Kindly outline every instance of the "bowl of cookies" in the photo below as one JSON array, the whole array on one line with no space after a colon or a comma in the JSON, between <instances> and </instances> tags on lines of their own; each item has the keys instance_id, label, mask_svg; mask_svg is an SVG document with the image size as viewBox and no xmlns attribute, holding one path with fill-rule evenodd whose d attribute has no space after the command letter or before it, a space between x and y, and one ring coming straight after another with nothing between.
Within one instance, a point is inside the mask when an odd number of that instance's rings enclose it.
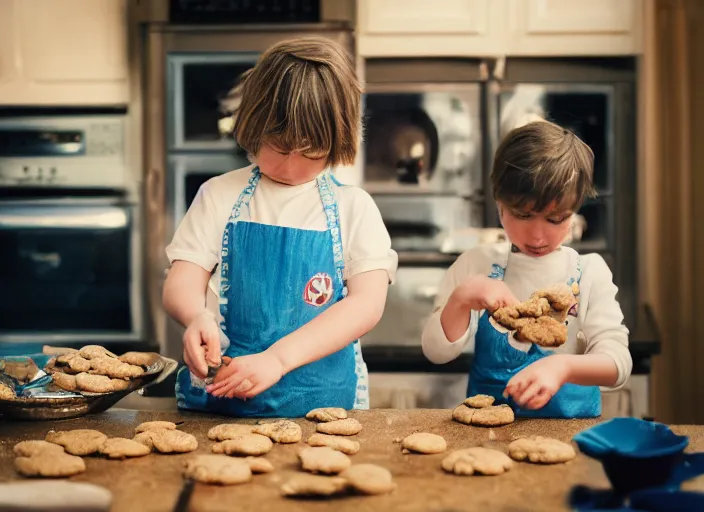
<instances>
[{"instance_id":1,"label":"bowl of cookies","mask_svg":"<svg viewBox=\"0 0 704 512\"><path fill-rule=\"evenodd\" d=\"M592 427L577 434L574 439L581 451L588 456L600 461L609 480L616 491L629 492L639 489L664 485L671 477L684 458L684 451L689 443L688 437L677 435L666 425L631 417L615 418Z\"/></svg>"},{"instance_id":2,"label":"bowl of cookies","mask_svg":"<svg viewBox=\"0 0 704 512\"><path fill-rule=\"evenodd\" d=\"M145 352L128 352L119 356L98 345L88 345L79 349L51 347L45 346L42 353L0 358L0 414L3 418L25 420L49 420L73 418L87 414L105 411L130 393L161 382L177 368L178 362L155 353Z\"/></svg>"}]
</instances>

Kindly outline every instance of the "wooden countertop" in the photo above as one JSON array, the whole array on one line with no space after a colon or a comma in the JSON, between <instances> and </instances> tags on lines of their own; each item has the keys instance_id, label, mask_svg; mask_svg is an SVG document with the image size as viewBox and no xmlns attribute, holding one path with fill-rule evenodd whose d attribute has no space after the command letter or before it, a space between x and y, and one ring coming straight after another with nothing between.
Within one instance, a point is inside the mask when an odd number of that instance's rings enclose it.
<instances>
[{"instance_id":1,"label":"wooden countertop","mask_svg":"<svg viewBox=\"0 0 704 512\"><path fill-rule=\"evenodd\" d=\"M368 462L386 466L393 474L399 489L391 495L373 497L349 496L332 500L291 500L280 497L279 486L298 469L296 452L305 444L278 445L266 456L277 469L270 475L255 475L252 482L241 486L221 487L197 484L191 499L191 511L284 510L288 512L329 510L358 512L395 510L412 511L439 511L484 510L514 512L526 510L569 510L567 501L571 488L577 484L606 489L609 485L599 463L583 455L564 465L542 466L520 463L506 474L495 477L461 477L444 474L439 465L444 455L403 455L395 439L417 431L433 432L445 436L450 450L482 445L504 450L515 437L529 435L545 435L568 442L576 433L598 421L592 420L519 420L511 425L494 429L496 440L489 440L489 429L462 425L451 420L451 410L396 410L354 411L350 414L363 424L364 430L355 438L363 445L360 452L352 457L353 463ZM86 457L87 472L70 479L104 486L113 492L113 511L169 511L173 509L183 483L181 472L183 462L192 454L174 455L153 454L146 457L122 461L112 461L96 457ZM0 422L0 482L21 478L13 469L12 446L21 440L40 439L51 429L60 430L91 428L99 430L112 437L131 437L135 426L143 421L154 420L184 421L179 428L196 436L200 445L196 453L209 453L212 442L207 439L207 431L216 424L243 420L198 414L171 412L151 412L113 409L105 413L57 422ZM690 451L704 451L704 426L672 426L675 432L690 436ZM314 430L316 425L306 420L297 420L303 429L304 441ZM704 491L704 480L697 480L689 488Z\"/></svg>"}]
</instances>

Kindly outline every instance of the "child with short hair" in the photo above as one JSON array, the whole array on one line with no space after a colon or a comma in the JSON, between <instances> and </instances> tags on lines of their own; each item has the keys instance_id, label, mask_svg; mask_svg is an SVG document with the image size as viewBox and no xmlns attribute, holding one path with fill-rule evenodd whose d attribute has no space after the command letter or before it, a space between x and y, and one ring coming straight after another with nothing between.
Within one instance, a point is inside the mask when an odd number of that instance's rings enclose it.
<instances>
[{"instance_id":1,"label":"child with short hair","mask_svg":"<svg viewBox=\"0 0 704 512\"><path fill-rule=\"evenodd\" d=\"M234 137L255 164L208 180L201 188L166 251L172 265L165 284L163 302L168 314L185 326L184 359L187 366L177 374L178 407L242 416L300 417L317 407L368 408L367 374L357 339L375 326L383 313L388 286L394 277L398 261L378 208L366 191L337 183L330 169L354 163L361 131L361 89L350 57L340 45L321 37L304 37L281 42L265 52L237 89L240 99L234 122ZM223 364L211 383L209 368Z\"/></svg>"},{"instance_id":2,"label":"child with short hair","mask_svg":"<svg viewBox=\"0 0 704 512\"><path fill-rule=\"evenodd\" d=\"M434 363L443 364L458 357L468 343L474 342L474 355L469 377L467 395L484 394L493 396L498 404L509 403L519 417L595 417L601 415L601 396L599 387L618 388L626 382L633 367L628 347L628 330L623 324L623 314L616 298L617 290L606 262L599 254L581 255L562 244L569 231L571 217L594 192L592 183L594 158L591 149L573 133L547 121L536 121L515 129L507 135L496 152L491 178L500 218L509 242L479 246L461 255L448 271L441 285L434 312L423 332L422 343L424 354ZM517 340L510 330L500 328L489 316L499 308L527 300L535 291L558 284L569 284L577 297L578 307L571 310L567 322L567 341L554 351Z\"/></svg>"}]
</instances>

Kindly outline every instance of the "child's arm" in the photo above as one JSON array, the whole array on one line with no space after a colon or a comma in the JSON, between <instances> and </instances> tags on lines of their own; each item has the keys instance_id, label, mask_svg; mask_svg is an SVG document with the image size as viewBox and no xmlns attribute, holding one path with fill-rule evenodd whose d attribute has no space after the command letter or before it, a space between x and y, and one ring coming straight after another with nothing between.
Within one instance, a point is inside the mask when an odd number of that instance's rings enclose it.
<instances>
[{"instance_id":1,"label":"child's arm","mask_svg":"<svg viewBox=\"0 0 704 512\"><path fill-rule=\"evenodd\" d=\"M348 295L299 329L278 341L265 351L260 353L236 358L216 376L214 384L207 388L208 392L215 396L237 397L244 398L253 397L272 386L286 373L338 351L374 328L383 314L389 282L389 276L387 270L375 270L354 275L348 282ZM252 384L240 386L246 379Z\"/></svg>"},{"instance_id":2,"label":"child's arm","mask_svg":"<svg viewBox=\"0 0 704 512\"><path fill-rule=\"evenodd\" d=\"M172 241L166 249L167 256L172 265L167 275L162 296L163 307L169 315L186 328L184 336L184 359L191 372L201 378L207 377L207 364L217 365L220 359L219 330L215 316L206 309L206 298L208 281L219 260L220 242L223 230L222 223L216 213L216 202L212 196L220 189L212 184L220 178L214 178L201 186L188 211L176 230ZM208 358L206 363L206 351Z\"/></svg>"},{"instance_id":3,"label":"child's arm","mask_svg":"<svg viewBox=\"0 0 704 512\"><path fill-rule=\"evenodd\" d=\"M205 300L210 273L195 263L178 260L174 261L165 281L162 300L166 313L186 328L184 336L184 362L195 375L201 378L205 378L207 374L207 364L217 365L220 361L219 329L215 315L206 308Z\"/></svg>"},{"instance_id":4,"label":"child's arm","mask_svg":"<svg viewBox=\"0 0 704 512\"><path fill-rule=\"evenodd\" d=\"M443 364L457 358L476 331L480 311L484 309L492 311L500 307L518 302L503 281L493 280L480 274L468 275L467 258L460 258L447 272L440 286L436 302L435 310L423 331L422 340L423 353L434 364Z\"/></svg>"},{"instance_id":5,"label":"child's arm","mask_svg":"<svg viewBox=\"0 0 704 512\"><path fill-rule=\"evenodd\" d=\"M590 285L581 287L584 294L579 308L586 308L581 316L581 330L587 341L585 354L557 354L537 361L513 377L506 387L505 395L512 396L519 405L530 408L539 408L545 405L564 383L600 386L610 388L618 388L626 382L632 370L632 361L628 347L628 330L623 324L623 314L616 298L617 288L613 282L611 272L601 256L591 255L589 259L589 265L584 268L583 281L588 280Z\"/></svg>"}]
</instances>

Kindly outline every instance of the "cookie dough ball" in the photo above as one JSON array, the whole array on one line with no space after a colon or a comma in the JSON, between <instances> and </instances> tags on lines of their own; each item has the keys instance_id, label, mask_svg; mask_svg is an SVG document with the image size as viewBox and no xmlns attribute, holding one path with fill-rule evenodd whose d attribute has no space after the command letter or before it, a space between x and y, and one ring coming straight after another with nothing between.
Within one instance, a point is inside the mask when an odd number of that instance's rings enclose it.
<instances>
[{"instance_id":1,"label":"cookie dough ball","mask_svg":"<svg viewBox=\"0 0 704 512\"><path fill-rule=\"evenodd\" d=\"M341 473L340 476L346 480L349 486L359 493L369 495L377 495L390 493L396 489L396 485L393 481L392 474L386 468L373 464L358 464L352 466Z\"/></svg>"},{"instance_id":2,"label":"cookie dough ball","mask_svg":"<svg viewBox=\"0 0 704 512\"><path fill-rule=\"evenodd\" d=\"M314 473L337 474L351 466L351 462L347 455L328 447L311 447L303 449L299 452L299 456L303 470Z\"/></svg>"},{"instance_id":3,"label":"cookie dough ball","mask_svg":"<svg viewBox=\"0 0 704 512\"><path fill-rule=\"evenodd\" d=\"M513 465L511 459L505 454L496 450L489 449L481 447L475 447L467 449L459 450L450 453L442 462L442 467L444 471L458 475L465 475L465 476L477 474L492 476L499 475L509 470Z\"/></svg>"},{"instance_id":4,"label":"cookie dough ball","mask_svg":"<svg viewBox=\"0 0 704 512\"><path fill-rule=\"evenodd\" d=\"M554 464L566 462L576 457L576 452L571 445L555 439L538 436L514 440L509 446L509 454L511 458L517 461L525 461L533 463L546 464Z\"/></svg>"},{"instance_id":5,"label":"cookie dough ball","mask_svg":"<svg viewBox=\"0 0 704 512\"><path fill-rule=\"evenodd\" d=\"M444 452L447 448L447 444L444 438L436 434L428 433L414 433L404 438L402 442L402 447L406 450L423 454L435 454Z\"/></svg>"}]
</instances>

